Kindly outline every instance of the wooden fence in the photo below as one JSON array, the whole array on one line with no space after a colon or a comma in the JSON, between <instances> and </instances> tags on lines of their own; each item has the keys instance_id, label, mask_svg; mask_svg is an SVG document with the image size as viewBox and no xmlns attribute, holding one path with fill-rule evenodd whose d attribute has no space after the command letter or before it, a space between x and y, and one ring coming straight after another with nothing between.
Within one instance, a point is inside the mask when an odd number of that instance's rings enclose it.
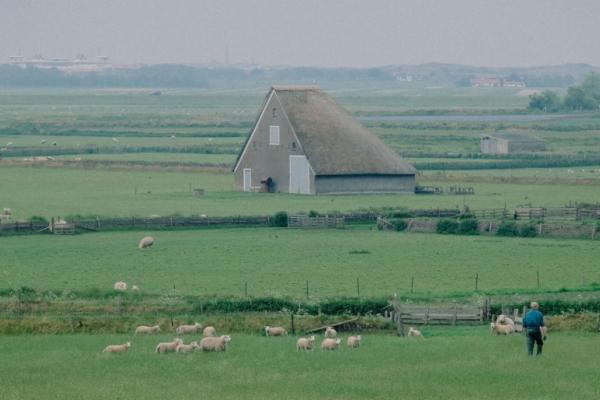
<instances>
[{"instance_id":1,"label":"wooden fence","mask_svg":"<svg viewBox=\"0 0 600 400\"><path fill-rule=\"evenodd\" d=\"M384 317L396 323L398 335L405 336L406 325L458 325L481 324L491 318L491 300L487 298L481 307L469 306L436 306L428 305L424 306L406 305L402 305L396 298L389 301L389 310L384 311Z\"/></svg>"},{"instance_id":2,"label":"wooden fence","mask_svg":"<svg viewBox=\"0 0 600 400\"><path fill-rule=\"evenodd\" d=\"M325 216L311 217L307 215L289 215L288 218L288 228L310 229L313 228L343 228L345 221L344 217L331 216Z\"/></svg>"}]
</instances>

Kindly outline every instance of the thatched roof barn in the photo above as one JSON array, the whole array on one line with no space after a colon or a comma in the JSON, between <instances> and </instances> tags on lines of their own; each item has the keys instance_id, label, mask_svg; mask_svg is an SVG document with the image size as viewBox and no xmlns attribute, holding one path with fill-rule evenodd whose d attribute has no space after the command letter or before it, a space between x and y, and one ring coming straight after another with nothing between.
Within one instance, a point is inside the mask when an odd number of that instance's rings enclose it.
<instances>
[{"instance_id":1,"label":"thatched roof barn","mask_svg":"<svg viewBox=\"0 0 600 400\"><path fill-rule=\"evenodd\" d=\"M233 170L237 189L245 191L270 191L308 194L337 193L413 193L415 185L415 168L404 160L338 105L326 94L316 86L293 86L285 87L275 86L268 92L260 113L238 157Z\"/></svg>"},{"instance_id":2,"label":"thatched roof barn","mask_svg":"<svg viewBox=\"0 0 600 400\"><path fill-rule=\"evenodd\" d=\"M480 143L481 153L486 154L502 154L523 153L539 151L544 151L546 148L545 141L534 137L524 132L518 132L510 132L496 133L482 137Z\"/></svg>"}]
</instances>

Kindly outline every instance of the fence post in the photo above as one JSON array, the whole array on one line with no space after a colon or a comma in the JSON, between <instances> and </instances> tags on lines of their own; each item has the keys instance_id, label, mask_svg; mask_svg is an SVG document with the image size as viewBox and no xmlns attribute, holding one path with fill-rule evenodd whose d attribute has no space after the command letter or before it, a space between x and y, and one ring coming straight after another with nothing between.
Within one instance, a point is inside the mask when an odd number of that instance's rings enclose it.
<instances>
[{"instance_id":1,"label":"fence post","mask_svg":"<svg viewBox=\"0 0 600 400\"><path fill-rule=\"evenodd\" d=\"M537 283L537 287L539 290L540 286L540 274L538 269L536 272Z\"/></svg>"},{"instance_id":2,"label":"fence post","mask_svg":"<svg viewBox=\"0 0 600 400\"><path fill-rule=\"evenodd\" d=\"M411 280L411 289L410 293L414 293L414 275Z\"/></svg>"},{"instance_id":3,"label":"fence post","mask_svg":"<svg viewBox=\"0 0 600 400\"><path fill-rule=\"evenodd\" d=\"M309 282L310 281L306 280L306 297L309 298Z\"/></svg>"},{"instance_id":4,"label":"fence post","mask_svg":"<svg viewBox=\"0 0 600 400\"><path fill-rule=\"evenodd\" d=\"M245 297L248 297L248 283L246 280L245 285Z\"/></svg>"},{"instance_id":5,"label":"fence post","mask_svg":"<svg viewBox=\"0 0 600 400\"><path fill-rule=\"evenodd\" d=\"M478 273L476 273L475 278L475 291L478 291L478 281L479 277Z\"/></svg>"},{"instance_id":6,"label":"fence post","mask_svg":"<svg viewBox=\"0 0 600 400\"><path fill-rule=\"evenodd\" d=\"M360 297L360 286L359 279L357 276L356 280L357 292L357 297Z\"/></svg>"},{"instance_id":7,"label":"fence post","mask_svg":"<svg viewBox=\"0 0 600 400\"><path fill-rule=\"evenodd\" d=\"M295 334L295 330L294 315L292 311L290 315L291 317L291 331L294 336Z\"/></svg>"}]
</instances>

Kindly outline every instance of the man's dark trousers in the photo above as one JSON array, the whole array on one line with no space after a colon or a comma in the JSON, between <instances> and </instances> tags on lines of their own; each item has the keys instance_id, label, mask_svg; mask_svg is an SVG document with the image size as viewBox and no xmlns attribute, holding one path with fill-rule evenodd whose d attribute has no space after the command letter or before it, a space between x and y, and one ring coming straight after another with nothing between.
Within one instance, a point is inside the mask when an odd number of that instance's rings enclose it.
<instances>
[{"instance_id":1,"label":"man's dark trousers","mask_svg":"<svg viewBox=\"0 0 600 400\"><path fill-rule=\"evenodd\" d=\"M542 335L539 328L533 330L527 330L527 346L529 355L533 355L534 343L537 343L537 349L536 354L541 356L543 344L543 340Z\"/></svg>"}]
</instances>

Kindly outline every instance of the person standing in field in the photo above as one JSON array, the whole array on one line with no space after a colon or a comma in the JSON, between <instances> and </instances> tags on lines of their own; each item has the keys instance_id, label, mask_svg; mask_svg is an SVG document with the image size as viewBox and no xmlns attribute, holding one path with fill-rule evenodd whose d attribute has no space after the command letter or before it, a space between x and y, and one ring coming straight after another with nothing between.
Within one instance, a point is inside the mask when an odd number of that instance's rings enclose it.
<instances>
[{"instance_id":1,"label":"person standing in field","mask_svg":"<svg viewBox=\"0 0 600 400\"><path fill-rule=\"evenodd\" d=\"M546 328L544 324L544 319L543 315L539 310L539 304L536 302L531 302L531 310L527 313L523 319L523 328L526 329L528 354L533 355L534 344L537 344L537 348L536 355L541 355L544 342L546 340L547 334Z\"/></svg>"}]
</instances>

